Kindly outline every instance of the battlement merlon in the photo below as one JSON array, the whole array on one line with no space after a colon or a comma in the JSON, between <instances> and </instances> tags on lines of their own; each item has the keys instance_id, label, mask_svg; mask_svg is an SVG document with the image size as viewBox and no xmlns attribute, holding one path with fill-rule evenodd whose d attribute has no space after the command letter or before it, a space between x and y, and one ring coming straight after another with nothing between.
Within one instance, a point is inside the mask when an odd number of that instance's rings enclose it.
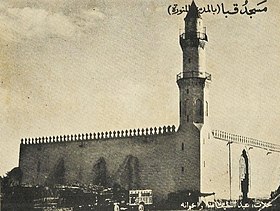
<instances>
[{"instance_id":1,"label":"battlement merlon","mask_svg":"<svg viewBox=\"0 0 280 211\"><path fill-rule=\"evenodd\" d=\"M252 138L247 137L239 135L228 133L224 131L216 130L212 130L213 137L221 140L226 141L229 143L235 143L248 145L248 146L260 148L269 151L271 151L280 153L280 145L267 142L266 142Z\"/></svg>"},{"instance_id":2,"label":"battlement merlon","mask_svg":"<svg viewBox=\"0 0 280 211\"><path fill-rule=\"evenodd\" d=\"M169 126L171 125L168 126L158 127L142 128L117 131L110 131L93 133L65 135L44 137L28 138L21 139L21 145L43 144L53 143L70 142L95 141L94 140L116 139L122 138L141 137L154 136L172 134L176 132L177 132L175 125Z\"/></svg>"}]
</instances>

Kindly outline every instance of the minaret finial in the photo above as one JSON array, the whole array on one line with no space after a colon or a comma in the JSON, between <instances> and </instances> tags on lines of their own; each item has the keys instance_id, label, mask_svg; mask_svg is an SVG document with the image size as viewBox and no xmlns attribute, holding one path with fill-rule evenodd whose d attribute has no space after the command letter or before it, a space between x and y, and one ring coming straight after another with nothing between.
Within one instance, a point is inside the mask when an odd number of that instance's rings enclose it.
<instances>
[{"instance_id":1,"label":"minaret finial","mask_svg":"<svg viewBox=\"0 0 280 211\"><path fill-rule=\"evenodd\" d=\"M194 0L193 0L189 8L189 10L185 18L185 19L194 18L201 18L200 14L199 13L198 8L195 3Z\"/></svg>"}]
</instances>

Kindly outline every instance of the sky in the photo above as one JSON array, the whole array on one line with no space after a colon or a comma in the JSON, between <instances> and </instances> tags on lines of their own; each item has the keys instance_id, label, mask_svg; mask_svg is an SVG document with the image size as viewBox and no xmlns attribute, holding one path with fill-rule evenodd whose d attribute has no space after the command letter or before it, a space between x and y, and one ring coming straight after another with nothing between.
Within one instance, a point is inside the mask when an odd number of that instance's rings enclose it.
<instances>
[{"instance_id":1,"label":"sky","mask_svg":"<svg viewBox=\"0 0 280 211\"><path fill-rule=\"evenodd\" d=\"M167 12L168 6L175 4L181 5L190 4L191 0L159 0L155 1L145 0L79 0L1 0L0 5L0 154L0 176L18 165L20 138L51 136L169 125L178 125L179 92L176 83L176 74L182 71L182 53L178 41L179 29L183 28L185 14L171 16ZM280 85L279 81L280 75L280 28L279 1L268 0L264 5L268 8L267 12L258 13L251 17L242 14L229 15L206 13L202 15L209 39L207 46L207 72L212 73L212 82L210 92L210 113L212 128L247 136L274 143L279 143L280 132L277 128L280 121ZM233 8L233 3L244 4L245 0L197 0L196 4L200 7L224 3L226 8ZM261 1L251 0L248 5L253 8Z\"/></svg>"}]
</instances>

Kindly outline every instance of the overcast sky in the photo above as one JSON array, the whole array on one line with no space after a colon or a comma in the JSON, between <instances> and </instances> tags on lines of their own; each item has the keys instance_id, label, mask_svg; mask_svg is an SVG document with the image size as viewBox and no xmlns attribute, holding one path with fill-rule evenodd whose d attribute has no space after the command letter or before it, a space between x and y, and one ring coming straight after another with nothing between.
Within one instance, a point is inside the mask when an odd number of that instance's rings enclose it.
<instances>
[{"instance_id":1,"label":"overcast sky","mask_svg":"<svg viewBox=\"0 0 280 211\"><path fill-rule=\"evenodd\" d=\"M179 28L182 28L184 15L168 15L167 10L168 6L175 3L181 5L190 4L191 0L159 0L155 1L141 0L79 0L1 0L0 7L0 142L0 176L18 165L20 138L96 132L110 130L160 126L172 124L178 125L178 90L175 79L177 73L182 72L182 54L178 40ZM257 14L250 18L246 15L231 15L227 18L223 15L203 14L203 19L206 26L209 39L207 46L207 72L212 74L210 113L213 129L218 129L279 144L280 104L280 61L280 17L279 13L280 1L268 0L265 4L269 11ZM226 8L232 8L233 3L243 4L245 0L196 0L197 5L202 6L224 2ZM251 7L255 7L259 0L250 0Z\"/></svg>"}]
</instances>

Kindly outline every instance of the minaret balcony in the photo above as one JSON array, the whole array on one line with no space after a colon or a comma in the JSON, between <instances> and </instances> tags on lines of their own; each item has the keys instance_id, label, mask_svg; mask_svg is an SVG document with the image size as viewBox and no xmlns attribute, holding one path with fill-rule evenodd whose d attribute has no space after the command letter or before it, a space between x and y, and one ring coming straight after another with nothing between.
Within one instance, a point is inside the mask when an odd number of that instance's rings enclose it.
<instances>
[{"instance_id":1,"label":"minaret balcony","mask_svg":"<svg viewBox=\"0 0 280 211\"><path fill-rule=\"evenodd\" d=\"M193 38L196 38L202 40L208 41L207 34L202 32L189 32L187 33L182 33L180 36L180 40L185 40Z\"/></svg>"},{"instance_id":2,"label":"minaret balcony","mask_svg":"<svg viewBox=\"0 0 280 211\"><path fill-rule=\"evenodd\" d=\"M177 81L181 79L197 78L203 78L209 81L211 81L211 74L210 74L206 72L193 71L190 71L186 72L181 72L178 74L177 75Z\"/></svg>"}]
</instances>

